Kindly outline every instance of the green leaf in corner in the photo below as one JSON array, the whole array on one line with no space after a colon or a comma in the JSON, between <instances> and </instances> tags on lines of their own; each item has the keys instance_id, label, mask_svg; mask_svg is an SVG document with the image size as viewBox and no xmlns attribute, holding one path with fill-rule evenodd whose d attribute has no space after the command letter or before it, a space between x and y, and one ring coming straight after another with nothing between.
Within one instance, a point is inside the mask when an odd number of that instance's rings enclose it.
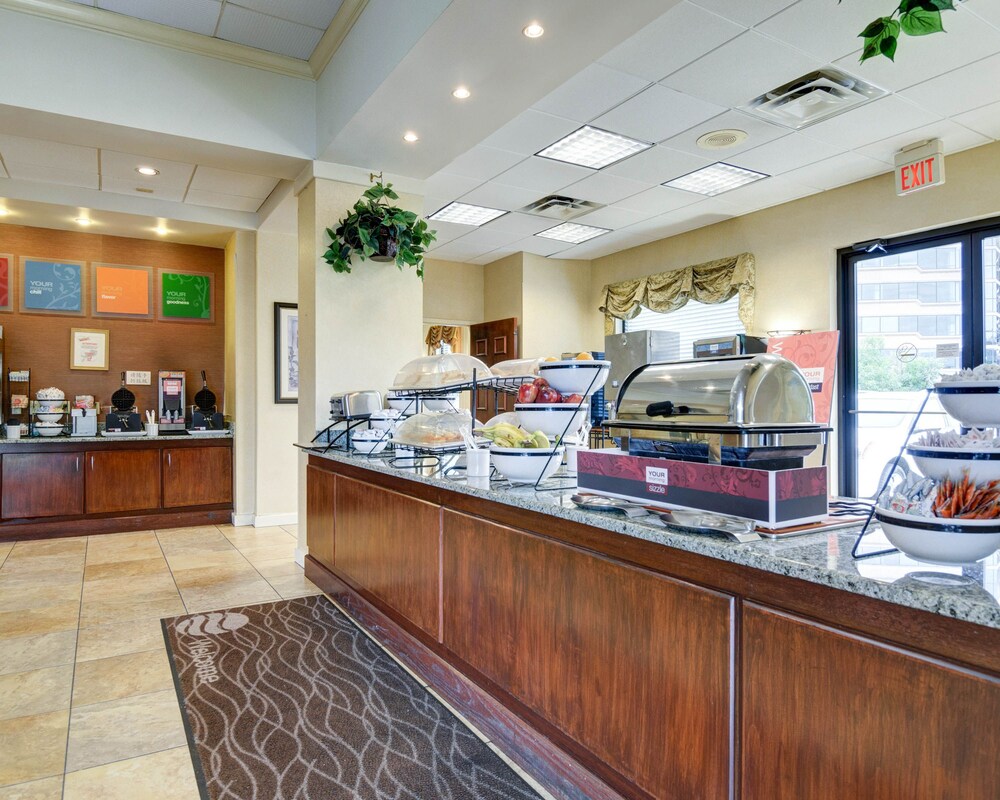
<instances>
[{"instance_id":1,"label":"green leaf in corner","mask_svg":"<svg viewBox=\"0 0 1000 800\"><path fill-rule=\"evenodd\" d=\"M900 24L904 32L912 36L920 36L944 31L940 10L928 10L921 8L915 8L900 16Z\"/></svg>"},{"instance_id":2,"label":"green leaf in corner","mask_svg":"<svg viewBox=\"0 0 1000 800\"><path fill-rule=\"evenodd\" d=\"M358 235L361 242L367 249L371 244L371 238L370 233L366 229L362 228L358 228Z\"/></svg>"},{"instance_id":3,"label":"green leaf in corner","mask_svg":"<svg viewBox=\"0 0 1000 800\"><path fill-rule=\"evenodd\" d=\"M885 30L887 21L891 21L891 19L887 17L883 18L879 18L870 23L858 36L868 39L876 38L882 35Z\"/></svg>"},{"instance_id":4,"label":"green leaf in corner","mask_svg":"<svg viewBox=\"0 0 1000 800\"><path fill-rule=\"evenodd\" d=\"M904 14L918 8L930 11L956 10L952 0L902 0L899 7L899 11Z\"/></svg>"},{"instance_id":5,"label":"green leaf in corner","mask_svg":"<svg viewBox=\"0 0 1000 800\"><path fill-rule=\"evenodd\" d=\"M882 38L879 42L879 49L881 54L893 61L898 42L897 37L892 36Z\"/></svg>"}]
</instances>

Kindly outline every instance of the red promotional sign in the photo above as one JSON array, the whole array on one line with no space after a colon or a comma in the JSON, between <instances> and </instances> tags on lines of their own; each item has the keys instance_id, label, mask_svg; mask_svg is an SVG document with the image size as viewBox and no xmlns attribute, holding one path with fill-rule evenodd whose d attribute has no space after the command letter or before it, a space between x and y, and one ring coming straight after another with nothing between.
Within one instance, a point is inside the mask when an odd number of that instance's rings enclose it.
<instances>
[{"instance_id":1,"label":"red promotional sign","mask_svg":"<svg viewBox=\"0 0 1000 800\"><path fill-rule=\"evenodd\" d=\"M801 334L783 337L773 337L768 340L767 352L782 356L796 364L806 377L813 394L815 421L821 424L828 424L830 420L839 341L839 331Z\"/></svg>"},{"instance_id":2,"label":"red promotional sign","mask_svg":"<svg viewBox=\"0 0 1000 800\"><path fill-rule=\"evenodd\" d=\"M0 310L7 310L10 306L10 293L11 257L6 255L0 255Z\"/></svg>"}]
</instances>

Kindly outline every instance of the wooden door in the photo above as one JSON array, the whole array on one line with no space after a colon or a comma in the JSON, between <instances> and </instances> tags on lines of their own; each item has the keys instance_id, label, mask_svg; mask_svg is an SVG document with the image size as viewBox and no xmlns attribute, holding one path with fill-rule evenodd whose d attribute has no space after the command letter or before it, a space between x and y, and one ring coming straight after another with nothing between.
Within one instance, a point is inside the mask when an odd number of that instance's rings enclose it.
<instances>
[{"instance_id":1,"label":"wooden door","mask_svg":"<svg viewBox=\"0 0 1000 800\"><path fill-rule=\"evenodd\" d=\"M108 450L85 453L86 474L85 481L86 513L90 514L157 509L160 505L161 476L160 471L160 455L156 450L147 449L143 450Z\"/></svg>"},{"instance_id":2,"label":"wooden door","mask_svg":"<svg viewBox=\"0 0 1000 800\"><path fill-rule=\"evenodd\" d=\"M12 519L78 515L84 513L83 453L36 453L32 454L5 454L2 458L2 519Z\"/></svg>"},{"instance_id":3,"label":"wooden door","mask_svg":"<svg viewBox=\"0 0 1000 800\"><path fill-rule=\"evenodd\" d=\"M231 504L233 499L232 480L232 449L228 447L184 447L164 449L162 456L163 484L163 506L167 508L224 504Z\"/></svg>"},{"instance_id":4,"label":"wooden door","mask_svg":"<svg viewBox=\"0 0 1000 800\"><path fill-rule=\"evenodd\" d=\"M519 358L518 318L507 318L470 326L471 355L483 361L488 367L503 361ZM477 419L481 422L485 422L497 414L514 410L514 397L507 393L477 392Z\"/></svg>"},{"instance_id":5,"label":"wooden door","mask_svg":"<svg viewBox=\"0 0 1000 800\"><path fill-rule=\"evenodd\" d=\"M336 477L332 472L310 465L307 469L307 516L306 525L308 553L331 571L335 568L335 489Z\"/></svg>"}]
</instances>

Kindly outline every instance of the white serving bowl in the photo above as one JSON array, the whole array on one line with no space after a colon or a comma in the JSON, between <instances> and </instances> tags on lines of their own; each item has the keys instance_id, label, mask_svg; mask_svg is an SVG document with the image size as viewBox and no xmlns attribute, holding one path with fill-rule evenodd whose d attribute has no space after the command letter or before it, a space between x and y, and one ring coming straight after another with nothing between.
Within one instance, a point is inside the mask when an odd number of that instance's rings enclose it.
<instances>
[{"instance_id":1,"label":"white serving bowl","mask_svg":"<svg viewBox=\"0 0 1000 800\"><path fill-rule=\"evenodd\" d=\"M62 412L37 412L36 415L37 419L43 422L52 423L58 422L64 415Z\"/></svg>"},{"instance_id":2,"label":"white serving bowl","mask_svg":"<svg viewBox=\"0 0 1000 800\"><path fill-rule=\"evenodd\" d=\"M958 448L934 446L908 445L905 452L914 462L922 475L940 482L950 479L954 481L961 480L966 472L972 482L978 484L987 483L1000 478L1000 448L989 448L978 450L967 448Z\"/></svg>"},{"instance_id":3,"label":"white serving bowl","mask_svg":"<svg viewBox=\"0 0 1000 800\"><path fill-rule=\"evenodd\" d=\"M545 448L505 448L492 445L490 449L492 463L499 473L515 484L532 484L550 477L561 465L564 448L560 446Z\"/></svg>"},{"instance_id":4,"label":"white serving bowl","mask_svg":"<svg viewBox=\"0 0 1000 800\"><path fill-rule=\"evenodd\" d=\"M369 419L369 423L372 429L393 431L402 417L402 412L397 409L390 408L374 412Z\"/></svg>"},{"instance_id":5,"label":"white serving bowl","mask_svg":"<svg viewBox=\"0 0 1000 800\"><path fill-rule=\"evenodd\" d=\"M50 413L63 408L65 404L65 400L38 400L36 403L36 408L38 412L43 412Z\"/></svg>"},{"instance_id":6,"label":"white serving bowl","mask_svg":"<svg viewBox=\"0 0 1000 800\"><path fill-rule=\"evenodd\" d=\"M519 426L530 433L539 430L551 437L557 437L565 434L571 436L578 432L589 412L589 407L586 403L579 407L574 403L537 403L523 404L517 403L515 409Z\"/></svg>"},{"instance_id":7,"label":"white serving bowl","mask_svg":"<svg viewBox=\"0 0 1000 800\"><path fill-rule=\"evenodd\" d=\"M459 409L459 393L455 392L443 396L433 397L426 397L422 399L423 410L428 411L454 411Z\"/></svg>"},{"instance_id":8,"label":"white serving bowl","mask_svg":"<svg viewBox=\"0 0 1000 800\"><path fill-rule=\"evenodd\" d=\"M383 452L389 443L391 438L387 432L383 430L371 430L369 431L361 431L352 435L351 442L354 449L358 452L364 454L377 454Z\"/></svg>"},{"instance_id":9,"label":"white serving bowl","mask_svg":"<svg viewBox=\"0 0 1000 800\"><path fill-rule=\"evenodd\" d=\"M63 426L55 423L50 423L46 424L36 424L35 429L39 436L48 437L52 437L60 435L63 430Z\"/></svg>"},{"instance_id":10,"label":"white serving bowl","mask_svg":"<svg viewBox=\"0 0 1000 800\"><path fill-rule=\"evenodd\" d=\"M1000 381L962 381L960 382L940 382L935 384L935 391L942 406L947 413L967 428L1000 427Z\"/></svg>"},{"instance_id":11,"label":"white serving bowl","mask_svg":"<svg viewBox=\"0 0 1000 800\"><path fill-rule=\"evenodd\" d=\"M572 359L552 362L543 362L539 364L539 376L545 379L551 386L564 395L578 394L589 395L599 391L605 384L610 373L611 361L579 360Z\"/></svg>"},{"instance_id":12,"label":"white serving bowl","mask_svg":"<svg viewBox=\"0 0 1000 800\"><path fill-rule=\"evenodd\" d=\"M419 398L402 398L389 396L386 401L390 409L398 410L407 416L411 416L421 412L421 402Z\"/></svg>"},{"instance_id":13,"label":"white serving bowl","mask_svg":"<svg viewBox=\"0 0 1000 800\"><path fill-rule=\"evenodd\" d=\"M966 564L975 562L987 557L1000 548L1000 520L968 520L913 516L878 507L875 514L887 539L904 554L916 560L942 565Z\"/></svg>"}]
</instances>

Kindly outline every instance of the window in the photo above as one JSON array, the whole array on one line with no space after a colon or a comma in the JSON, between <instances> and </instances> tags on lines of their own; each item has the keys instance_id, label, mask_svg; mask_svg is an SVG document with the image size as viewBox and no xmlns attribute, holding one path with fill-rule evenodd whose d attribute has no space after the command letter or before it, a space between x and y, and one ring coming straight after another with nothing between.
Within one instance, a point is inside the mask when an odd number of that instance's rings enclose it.
<instances>
[{"instance_id":1,"label":"window","mask_svg":"<svg viewBox=\"0 0 1000 800\"><path fill-rule=\"evenodd\" d=\"M738 295L723 303L710 305L690 301L681 309L667 313L659 313L643 308L636 318L624 322L624 331L653 330L673 331L678 333L680 337L677 359L693 358L693 344L696 340L734 335L746 332L738 314L739 304Z\"/></svg>"}]
</instances>

